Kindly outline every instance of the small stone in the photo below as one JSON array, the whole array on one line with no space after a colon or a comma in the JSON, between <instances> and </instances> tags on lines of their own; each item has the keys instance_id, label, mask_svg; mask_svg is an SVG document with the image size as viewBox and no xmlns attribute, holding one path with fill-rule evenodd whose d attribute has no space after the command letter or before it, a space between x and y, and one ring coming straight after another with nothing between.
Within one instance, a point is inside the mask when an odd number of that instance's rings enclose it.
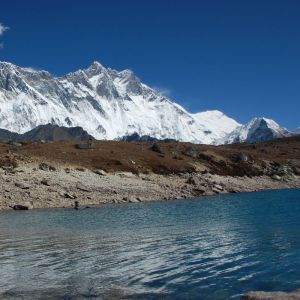
<instances>
[{"instance_id":1,"label":"small stone","mask_svg":"<svg viewBox=\"0 0 300 300\"><path fill-rule=\"evenodd\" d=\"M200 194L200 195L205 193L207 191L205 189L197 188L193 189L193 190L196 194Z\"/></svg>"},{"instance_id":2,"label":"small stone","mask_svg":"<svg viewBox=\"0 0 300 300\"><path fill-rule=\"evenodd\" d=\"M130 196L128 197L123 197L123 200L130 203L137 203L141 201L137 198Z\"/></svg>"},{"instance_id":3,"label":"small stone","mask_svg":"<svg viewBox=\"0 0 300 300\"><path fill-rule=\"evenodd\" d=\"M60 193L61 196L69 199L75 199L78 198L74 195L72 195L68 193Z\"/></svg>"},{"instance_id":4,"label":"small stone","mask_svg":"<svg viewBox=\"0 0 300 300\"><path fill-rule=\"evenodd\" d=\"M107 174L104 170L98 169L93 171L94 173L102 176L106 176Z\"/></svg>"},{"instance_id":5,"label":"small stone","mask_svg":"<svg viewBox=\"0 0 300 300\"><path fill-rule=\"evenodd\" d=\"M41 184L46 186L50 186L50 184L48 180L47 179L43 179L41 182Z\"/></svg>"},{"instance_id":6,"label":"small stone","mask_svg":"<svg viewBox=\"0 0 300 300\"><path fill-rule=\"evenodd\" d=\"M23 189L29 189L30 187L29 186L25 184L20 182L16 182L15 185L15 186L20 188Z\"/></svg>"},{"instance_id":7,"label":"small stone","mask_svg":"<svg viewBox=\"0 0 300 300\"><path fill-rule=\"evenodd\" d=\"M278 175L273 175L271 178L276 181L280 181L281 179L282 178Z\"/></svg>"},{"instance_id":8,"label":"small stone","mask_svg":"<svg viewBox=\"0 0 300 300\"><path fill-rule=\"evenodd\" d=\"M218 190L223 191L223 187L221 185L217 184L216 185L215 183L214 188Z\"/></svg>"},{"instance_id":9,"label":"small stone","mask_svg":"<svg viewBox=\"0 0 300 300\"><path fill-rule=\"evenodd\" d=\"M78 182L76 185L76 188L82 191L89 192L91 191L89 188L82 184L83 183Z\"/></svg>"},{"instance_id":10,"label":"small stone","mask_svg":"<svg viewBox=\"0 0 300 300\"><path fill-rule=\"evenodd\" d=\"M198 179L196 176L191 176L187 179L186 183L194 185L199 185L200 183L199 177Z\"/></svg>"},{"instance_id":11,"label":"small stone","mask_svg":"<svg viewBox=\"0 0 300 300\"><path fill-rule=\"evenodd\" d=\"M45 171L55 171L56 169L56 168L45 163L41 163L39 166L39 169Z\"/></svg>"}]
</instances>

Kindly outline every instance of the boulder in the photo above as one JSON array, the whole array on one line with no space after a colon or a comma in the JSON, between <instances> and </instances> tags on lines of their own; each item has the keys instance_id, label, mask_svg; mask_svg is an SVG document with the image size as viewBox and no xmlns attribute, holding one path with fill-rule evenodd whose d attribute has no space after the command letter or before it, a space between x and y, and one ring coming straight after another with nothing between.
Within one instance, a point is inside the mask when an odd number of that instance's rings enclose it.
<instances>
[{"instance_id":1,"label":"boulder","mask_svg":"<svg viewBox=\"0 0 300 300\"><path fill-rule=\"evenodd\" d=\"M233 155L232 155L231 159L232 161L237 163L242 162L248 162L249 160L248 154L247 156L245 153L237 153Z\"/></svg>"},{"instance_id":2,"label":"boulder","mask_svg":"<svg viewBox=\"0 0 300 300\"><path fill-rule=\"evenodd\" d=\"M300 175L300 168L296 166L295 165L292 169L294 174L298 176Z\"/></svg>"},{"instance_id":3,"label":"boulder","mask_svg":"<svg viewBox=\"0 0 300 300\"><path fill-rule=\"evenodd\" d=\"M163 154L163 151L162 151L160 146L159 143L154 143L150 148L151 150L158 153Z\"/></svg>"},{"instance_id":4,"label":"boulder","mask_svg":"<svg viewBox=\"0 0 300 300\"><path fill-rule=\"evenodd\" d=\"M75 148L76 147L78 149L94 149L95 147L94 143L84 143L80 144L76 144Z\"/></svg>"},{"instance_id":5,"label":"boulder","mask_svg":"<svg viewBox=\"0 0 300 300\"><path fill-rule=\"evenodd\" d=\"M30 208L28 206L22 205L15 205L10 207L14 210L27 210Z\"/></svg>"},{"instance_id":6,"label":"boulder","mask_svg":"<svg viewBox=\"0 0 300 300\"><path fill-rule=\"evenodd\" d=\"M190 146L188 146L188 148L187 146L183 152L184 155L194 158L197 158L198 156L198 151L192 147Z\"/></svg>"}]
</instances>

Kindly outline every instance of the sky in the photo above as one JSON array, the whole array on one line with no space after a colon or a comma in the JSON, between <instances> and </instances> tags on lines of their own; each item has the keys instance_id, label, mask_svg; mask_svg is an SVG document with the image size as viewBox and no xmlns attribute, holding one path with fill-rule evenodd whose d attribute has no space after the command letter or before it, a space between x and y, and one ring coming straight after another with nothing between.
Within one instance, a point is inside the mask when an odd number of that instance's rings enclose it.
<instances>
[{"instance_id":1,"label":"sky","mask_svg":"<svg viewBox=\"0 0 300 300\"><path fill-rule=\"evenodd\" d=\"M0 60L14 63L20 66L44 69L57 76L89 66L93 61L99 61L105 66L119 70L132 69L143 82L158 89L191 112L196 112L214 109L220 110L242 123L248 122L251 118L264 116L273 119L290 130L300 127L300 0L294 0L205 0L126 0L81 0L64 1L53 0L1 1L0 18Z\"/></svg>"}]
</instances>

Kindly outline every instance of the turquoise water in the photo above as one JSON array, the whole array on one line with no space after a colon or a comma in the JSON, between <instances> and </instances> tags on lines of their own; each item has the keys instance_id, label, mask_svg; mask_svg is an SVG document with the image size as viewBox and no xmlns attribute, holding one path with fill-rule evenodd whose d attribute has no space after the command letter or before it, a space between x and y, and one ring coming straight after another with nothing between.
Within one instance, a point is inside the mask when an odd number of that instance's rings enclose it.
<instances>
[{"instance_id":1,"label":"turquoise water","mask_svg":"<svg viewBox=\"0 0 300 300\"><path fill-rule=\"evenodd\" d=\"M242 293L252 290L279 290L290 291L300 287L300 190L282 190L278 191L208 197L200 199L127 204L123 205L109 205L98 208L79 210L63 209L0 212L0 299L200 299L238 299Z\"/></svg>"}]
</instances>

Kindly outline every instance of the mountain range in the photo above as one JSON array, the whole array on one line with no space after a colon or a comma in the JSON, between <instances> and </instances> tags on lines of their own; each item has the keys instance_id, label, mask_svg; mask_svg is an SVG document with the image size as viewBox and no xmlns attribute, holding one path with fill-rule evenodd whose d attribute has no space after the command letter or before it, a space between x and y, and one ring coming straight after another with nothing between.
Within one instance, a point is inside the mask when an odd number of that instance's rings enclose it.
<instances>
[{"instance_id":1,"label":"mountain range","mask_svg":"<svg viewBox=\"0 0 300 300\"><path fill-rule=\"evenodd\" d=\"M102 66L99 62L95 62L87 68L73 72L57 78L46 71L37 71L30 68L22 68L7 62L0 62L0 128L19 134L26 134L41 125L51 124L60 127L68 128L73 127L80 127L87 140L89 135L100 140L108 140L123 139L127 137L149 137L155 139L170 139L195 143L214 144L244 142L255 142L267 140L273 138L288 136L293 134L273 121L265 118L256 118L244 126L217 110L196 113L189 113L183 107L172 101L154 89L141 82L139 78L130 70L118 71ZM46 129L53 130L53 127L42 127ZM45 130L40 137L46 135ZM2 131L4 135L10 133Z\"/></svg>"}]
</instances>

